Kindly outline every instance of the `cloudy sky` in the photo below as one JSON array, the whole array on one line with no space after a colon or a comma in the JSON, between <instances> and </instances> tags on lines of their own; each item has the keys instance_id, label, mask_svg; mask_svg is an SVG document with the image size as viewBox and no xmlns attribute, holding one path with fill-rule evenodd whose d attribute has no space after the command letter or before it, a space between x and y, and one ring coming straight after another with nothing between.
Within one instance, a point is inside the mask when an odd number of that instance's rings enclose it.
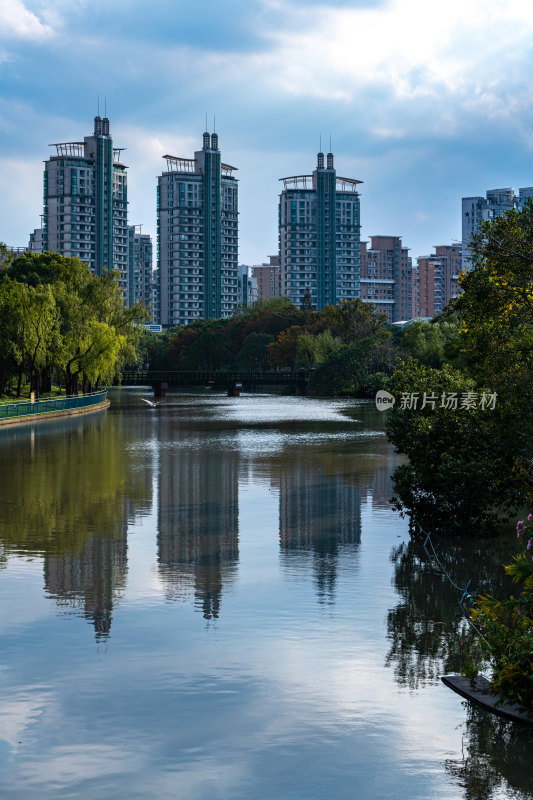
<instances>
[{"instance_id":1,"label":"cloudy sky","mask_svg":"<svg viewBox=\"0 0 533 800\"><path fill-rule=\"evenodd\" d=\"M144 231L155 234L155 186L165 152L188 157L200 147L206 114L215 119L224 161L240 168L240 261L255 264L277 251L277 205L280 177L313 171L320 135L326 150L331 135L337 173L361 180L362 237L380 233L401 235L414 257L429 252L432 246L460 238L460 197L485 193L486 188L533 186L533 1L525 0L328 0L124 0L0 0L0 239L11 245L25 245L42 212L42 162L49 156L49 142L81 140L92 131L98 96L106 99L115 145L126 147L125 160L129 167L130 223L142 223Z\"/></svg>"}]
</instances>

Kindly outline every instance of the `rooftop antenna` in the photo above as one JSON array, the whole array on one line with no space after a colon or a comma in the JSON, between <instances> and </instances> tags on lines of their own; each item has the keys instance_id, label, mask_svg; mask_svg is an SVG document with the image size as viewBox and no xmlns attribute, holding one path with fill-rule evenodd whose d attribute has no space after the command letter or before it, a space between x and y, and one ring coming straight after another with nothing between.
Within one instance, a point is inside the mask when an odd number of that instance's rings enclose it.
<instances>
[{"instance_id":1,"label":"rooftop antenna","mask_svg":"<svg viewBox=\"0 0 533 800\"><path fill-rule=\"evenodd\" d=\"M100 107L99 94L97 97L97 116L100 116L100 112L99 107Z\"/></svg>"},{"instance_id":2,"label":"rooftop antenna","mask_svg":"<svg viewBox=\"0 0 533 800\"><path fill-rule=\"evenodd\" d=\"M216 118L214 114L213 119L213 132L216 132Z\"/></svg>"},{"instance_id":3,"label":"rooftop antenna","mask_svg":"<svg viewBox=\"0 0 533 800\"><path fill-rule=\"evenodd\" d=\"M205 118L205 129L207 132L208 124L208 115L206 111Z\"/></svg>"},{"instance_id":4,"label":"rooftop antenna","mask_svg":"<svg viewBox=\"0 0 533 800\"><path fill-rule=\"evenodd\" d=\"M329 147L329 151L332 152L332 148L331 133L329 136L329 143L330 141Z\"/></svg>"},{"instance_id":5,"label":"rooftop antenna","mask_svg":"<svg viewBox=\"0 0 533 800\"><path fill-rule=\"evenodd\" d=\"M104 116L107 117L107 99L105 96L104 101Z\"/></svg>"},{"instance_id":6,"label":"rooftop antenna","mask_svg":"<svg viewBox=\"0 0 533 800\"><path fill-rule=\"evenodd\" d=\"M321 138L321 134L320 133L319 142L319 152L322 152Z\"/></svg>"}]
</instances>

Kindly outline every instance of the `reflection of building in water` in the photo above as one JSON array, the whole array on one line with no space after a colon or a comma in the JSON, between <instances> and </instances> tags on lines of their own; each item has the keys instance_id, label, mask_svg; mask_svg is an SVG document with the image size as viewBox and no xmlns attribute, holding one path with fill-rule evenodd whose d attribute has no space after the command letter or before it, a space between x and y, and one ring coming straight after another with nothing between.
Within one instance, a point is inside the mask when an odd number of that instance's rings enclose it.
<instances>
[{"instance_id":1,"label":"reflection of building in water","mask_svg":"<svg viewBox=\"0 0 533 800\"><path fill-rule=\"evenodd\" d=\"M393 495L392 474L396 468L397 464L386 464L388 465L373 469L369 472L367 476L363 476L359 483L362 497L366 498L370 497L372 501L372 508L390 509L390 499Z\"/></svg>"},{"instance_id":2,"label":"reflection of building in water","mask_svg":"<svg viewBox=\"0 0 533 800\"><path fill-rule=\"evenodd\" d=\"M280 483L280 545L287 564L307 568L311 556L318 595L321 602L334 600L339 554L343 550L356 548L360 541L361 524L360 501L360 491L354 476L330 475L325 474L309 464L299 464L291 471L281 476Z\"/></svg>"},{"instance_id":3,"label":"reflection of building in water","mask_svg":"<svg viewBox=\"0 0 533 800\"><path fill-rule=\"evenodd\" d=\"M82 608L85 618L91 620L94 626L97 638L106 637L110 632L113 605L117 598L119 591L125 587L127 568L127 526L124 522L120 537L112 538L101 535L94 535L83 544L79 552L66 554L58 557L46 557L44 569L46 591L60 604L75 608Z\"/></svg>"},{"instance_id":4,"label":"reflection of building in water","mask_svg":"<svg viewBox=\"0 0 533 800\"><path fill-rule=\"evenodd\" d=\"M236 453L225 450L193 449L185 446L181 448L161 450L160 459L158 530L158 557L160 574L170 595L187 597L194 593L196 607L201 610L205 619L218 618L223 587L234 579L238 560L238 458ZM161 439L166 441L165 421L161 420ZM186 443L186 432L180 431L182 445Z\"/></svg>"}]
</instances>

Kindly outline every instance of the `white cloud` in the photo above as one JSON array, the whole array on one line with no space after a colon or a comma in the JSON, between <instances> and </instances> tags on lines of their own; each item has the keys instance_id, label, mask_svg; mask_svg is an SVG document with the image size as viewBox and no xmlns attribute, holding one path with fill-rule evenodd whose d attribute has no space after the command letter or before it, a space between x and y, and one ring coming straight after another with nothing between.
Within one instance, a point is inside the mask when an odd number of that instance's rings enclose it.
<instances>
[{"instance_id":1,"label":"white cloud","mask_svg":"<svg viewBox=\"0 0 533 800\"><path fill-rule=\"evenodd\" d=\"M27 9L22 0L3 0L0 4L0 36L9 37L18 37L26 39L42 39L52 35L53 31L51 26L42 22L35 13Z\"/></svg>"},{"instance_id":2,"label":"white cloud","mask_svg":"<svg viewBox=\"0 0 533 800\"><path fill-rule=\"evenodd\" d=\"M310 20L308 13L302 11L299 29L271 31L270 35L277 43L274 53L270 55L272 80L284 91L297 95L351 100L370 87L385 89L398 99L432 98L446 104L447 96L470 96L473 87L484 85L484 92L474 100L497 110L495 95L500 95L510 75L505 68L524 64L524 56L528 57L533 29L533 4L524 0L510 0L505 4L492 0L450 0L445 4L428 3L424 0L394 0L388 6L371 9L316 9Z\"/></svg>"}]
</instances>

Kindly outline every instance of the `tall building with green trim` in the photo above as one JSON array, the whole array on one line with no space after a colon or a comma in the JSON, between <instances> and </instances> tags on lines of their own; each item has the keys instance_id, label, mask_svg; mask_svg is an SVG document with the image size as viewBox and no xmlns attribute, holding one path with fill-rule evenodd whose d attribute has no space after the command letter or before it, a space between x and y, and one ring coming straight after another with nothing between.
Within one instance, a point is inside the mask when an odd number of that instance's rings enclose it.
<instances>
[{"instance_id":1,"label":"tall building with green trim","mask_svg":"<svg viewBox=\"0 0 533 800\"><path fill-rule=\"evenodd\" d=\"M106 270L114 269L121 273L124 291L126 289L128 236L127 211L127 168L121 161L122 148L115 148L110 132L109 119L95 116L93 135L85 137L83 142L67 142L53 144L56 154L45 161L44 180L43 249L67 256L76 256L88 264L94 273L101 274Z\"/></svg>"},{"instance_id":2,"label":"tall building with green trim","mask_svg":"<svg viewBox=\"0 0 533 800\"><path fill-rule=\"evenodd\" d=\"M279 206L279 244L281 292L301 308L306 290L309 289L314 310L321 310L327 305L335 305L344 300L352 300L359 296L360 260L360 197L357 187L362 181L337 176L332 153L328 153L325 166L323 153L318 153L317 167L311 175L300 175L280 179L283 183Z\"/></svg>"},{"instance_id":3,"label":"tall building with green trim","mask_svg":"<svg viewBox=\"0 0 533 800\"><path fill-rule=\"evenodd\" d=\"M157 198L157 280L160 308L160 322L165 327L187 324L198 318L220 318L230 316L239 302L237 267L238 261L238 184L234 174L236 168L222 162L216 133L204 132L202 150L195 152L193 159L165 155L166 168L158 179Z\"/></svg>"}]
</instances>

